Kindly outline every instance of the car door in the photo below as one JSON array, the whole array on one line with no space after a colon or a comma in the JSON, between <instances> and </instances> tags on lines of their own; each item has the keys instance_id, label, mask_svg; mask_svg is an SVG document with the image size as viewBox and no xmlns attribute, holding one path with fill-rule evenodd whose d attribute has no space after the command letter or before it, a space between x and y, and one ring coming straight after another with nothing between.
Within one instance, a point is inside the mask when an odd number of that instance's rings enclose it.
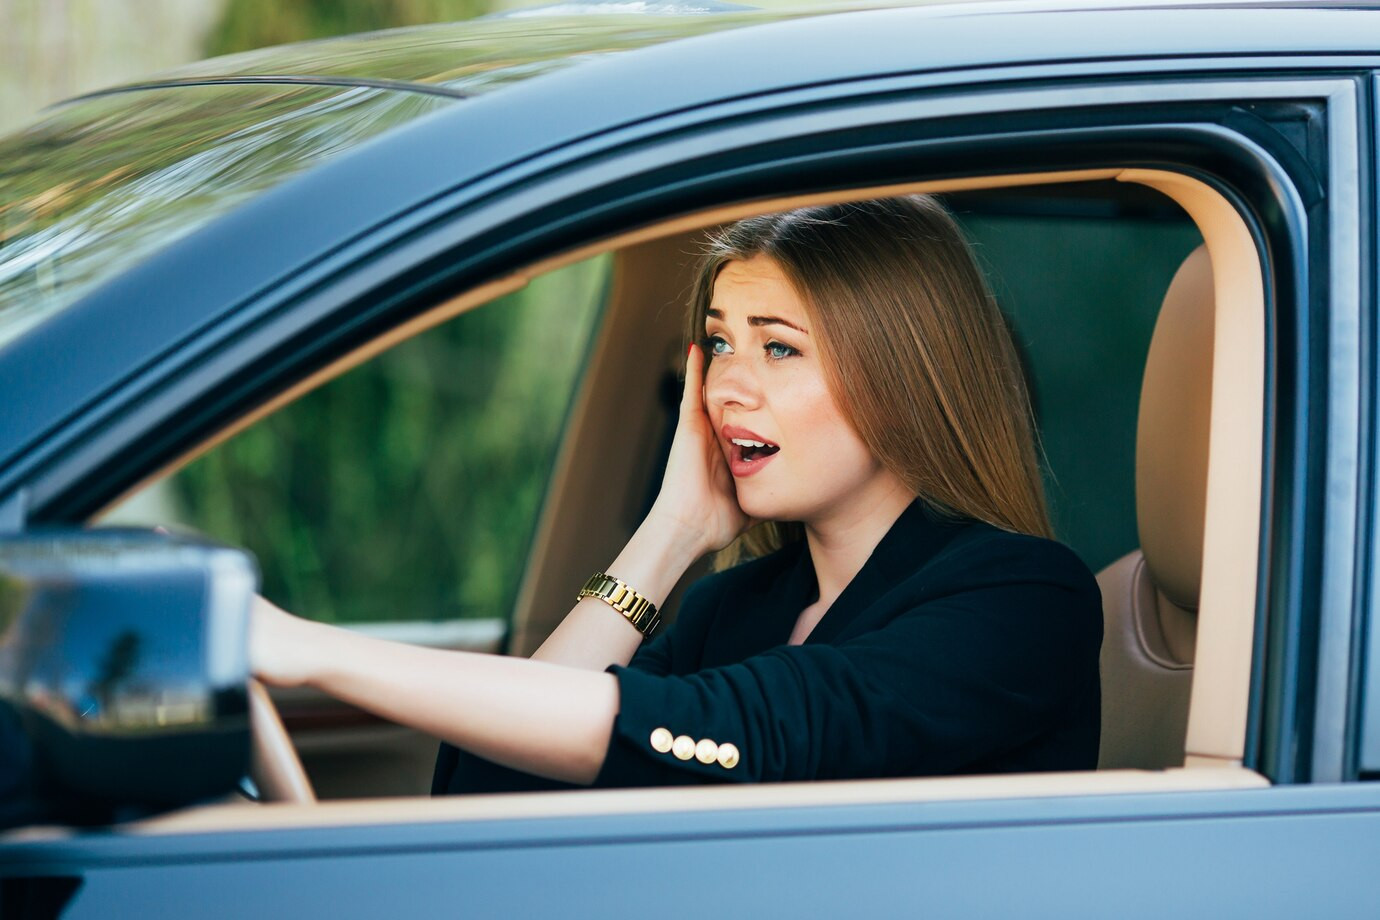
<instances>
[{"instance_id":1,"label":"car door","mask_svg":"<svg viewBox=\"0 0 1380 920\"><path fill-rule=\"evenodd\" d=\"M1246 437L1222 443L1235 463L1215 480L1231 517L1217 544L1230 571L1205 568L1205 578L1226 579L1221 627L1199 633L1200 653L1214 642L1221 691L1190 713L1188 767L1140 777L1093 773L1058 777L987 777L788 787L575 793L496 800L323 807L314 813L179 816L136 833L38 839L7 846L7 873L29 885L78 885L67 915L84 916L155 897L169 913L274 911L370 915L399 909L629 913L714 909L759 913L923 909L980 914L1281 912L1364 913L1380 905L1369 871L1380 795L1371 783L1374 711L1361 709L1362 644L1369 605L1370 465L1374 380L1369 378L1374 280L1374 79L1364 67L1299 56L1275 67L1204 55L1190 65L1168 60L1030 67L1014 85L1007 74L934 73L738 99L637 124L498 173L422 217L410 214L330 266L264 295L259 315L278 334L217 344L221 372L168 380L160 392L182 407L213 391L221 402L163 437L189 444L300 377L454 293L540 259L712 210L714 220L809 196L909 190L937 183L1054 173L1153 182L1168 195L1180 176L1211 194L1182 200L1203 229L1220 220L1255 259L1259 298L1239 298L1241 329L1240 404L1214 408L1248 419ZM117 490L93 474L116 469L126 480L173 444L133 446L126 440L29 467L37 517L71 520L93 512ZM127 431L156 427L134 407L119 419ZM233 904L207 905L206 891L236 891ZM355 324L324 336L327 317Z\"/></svg>"}]
</instances>

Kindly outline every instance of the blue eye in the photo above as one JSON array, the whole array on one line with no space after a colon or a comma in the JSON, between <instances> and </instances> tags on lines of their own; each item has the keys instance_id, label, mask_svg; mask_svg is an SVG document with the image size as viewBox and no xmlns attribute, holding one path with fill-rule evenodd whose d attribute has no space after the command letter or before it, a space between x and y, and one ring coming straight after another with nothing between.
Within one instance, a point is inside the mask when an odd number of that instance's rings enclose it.
<instances>
[{"instance_id":1,"label":"blue eye","mask_svg":"<svg viewBox=\"0 0 1380 920\"><path fill-rule=\"evenodd\" d=\"M730 345L720 336L715 335L710 337L706 340L705 347L707 352L712 356L720 356L734 353Z\"/></svg>"},{"instance_id":2,"label":"blue eye","mask_svg":"<svg viewBox=\"0 0 1380 920\"><path fill-rule=\"evenodd\" d=\"M767 343L764 347L765 352L768 358L772 360L781 360L800 353L798 350L781 342L772 341Z\"/></svg>"}]
</instances>

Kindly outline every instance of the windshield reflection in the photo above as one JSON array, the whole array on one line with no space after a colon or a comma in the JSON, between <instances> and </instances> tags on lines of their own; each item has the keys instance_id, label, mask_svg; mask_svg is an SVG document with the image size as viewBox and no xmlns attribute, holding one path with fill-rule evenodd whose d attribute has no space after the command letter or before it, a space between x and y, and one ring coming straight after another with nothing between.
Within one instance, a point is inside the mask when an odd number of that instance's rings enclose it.
<instances>
[{"instance_id":1,"label":"windshield reflection","mask_svg":"<svg viewBox=\"0 0 1380 920\"><path fill-rule=\"evenodd\" d=\"M92 98L57 111L53 117L0 144L0 344L13 339L39 321L71 303L103 281L242 202L300 172L394 126L454 103L449 98L357 87L247 86L202 86Z\"/></svg>"}]
</instances>

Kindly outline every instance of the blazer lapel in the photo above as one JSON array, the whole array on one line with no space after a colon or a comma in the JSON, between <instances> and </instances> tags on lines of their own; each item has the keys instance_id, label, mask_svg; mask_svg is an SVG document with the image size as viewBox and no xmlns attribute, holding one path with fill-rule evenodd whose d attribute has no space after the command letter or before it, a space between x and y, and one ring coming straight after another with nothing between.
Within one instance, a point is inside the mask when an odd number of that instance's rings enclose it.
<instances>
[{"instance_id":1,"label":"blazer lapel","mask_svg":"<svg viewBox=\"0 0 1380 920\"><path fill-rule=\"evenodd\" d=\"M735 663L748 656L785 643L801 610L819 597L815 576L806 544L802 541L777 550L777 563L766 577L742 587L726 600L706 638L700 662L701 669Z\"/></svg>"},{"instance_id":2,"label":"blazer lapel","mask_svg":"<svg viewBox=\"0 0 1380 920\"><path fill-rule=\"evenodd\" d=\"M778 562L756 582L742 585L725 600L705 638L699 668L706 668L739 662L744 658L787 643L802 609L819 599L817 581L807 542L801 541L777 551ZM832 643L848 638L850 626L867 629L866 612L925 565L968 521L945 520L918 499L905 510L874 549L865 564L808 635L804 644Z\"/></svg>"},{"instance_id":3,"label":"blazer lapel","mask_svg":"<svg viewBox=\"0 0 1380 920\"><path fill-rule=\"evenodd\" d=\"M946 519L917 497L902 513L875 548L863 566L807 636L804 644L834 643L845 637L849 626L859 622L865 612L924 566L969 521ZM794 622L794 615L780 642L786 642ZM809 557L808 550L801 555Z\"/></svg>"}]
</instances>

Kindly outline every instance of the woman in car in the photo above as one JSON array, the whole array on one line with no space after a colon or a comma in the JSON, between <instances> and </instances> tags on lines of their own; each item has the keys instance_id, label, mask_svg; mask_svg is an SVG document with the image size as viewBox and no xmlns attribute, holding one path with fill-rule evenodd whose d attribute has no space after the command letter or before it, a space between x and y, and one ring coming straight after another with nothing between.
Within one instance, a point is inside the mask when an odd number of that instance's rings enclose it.
<instances>
[{"instance_id":1,"label":"woman in car","mask_svg":"<svg viewBox=\"0 0 1380 920\"><path fill-rule=\"evenodd\" d=\"M264 600L253 611L251 656L258 675L276 685L307 684L444 740L432 790L439 793L589 786L626 786L1092 769L1098 755L1101 603L1094 577L1071 551L1050 537L1027 393L1007 329L954 220L931 198L916 196L800 209L739 221L714 237L702 262L691 310L692 336L679 422L658 500L622 552L583 587L572 611L530 659L409 647L290 617ZM726 566L689 587L674 624L644 645L662 601L693 562L715 550Z\"/></svg>"}]
</instances>

